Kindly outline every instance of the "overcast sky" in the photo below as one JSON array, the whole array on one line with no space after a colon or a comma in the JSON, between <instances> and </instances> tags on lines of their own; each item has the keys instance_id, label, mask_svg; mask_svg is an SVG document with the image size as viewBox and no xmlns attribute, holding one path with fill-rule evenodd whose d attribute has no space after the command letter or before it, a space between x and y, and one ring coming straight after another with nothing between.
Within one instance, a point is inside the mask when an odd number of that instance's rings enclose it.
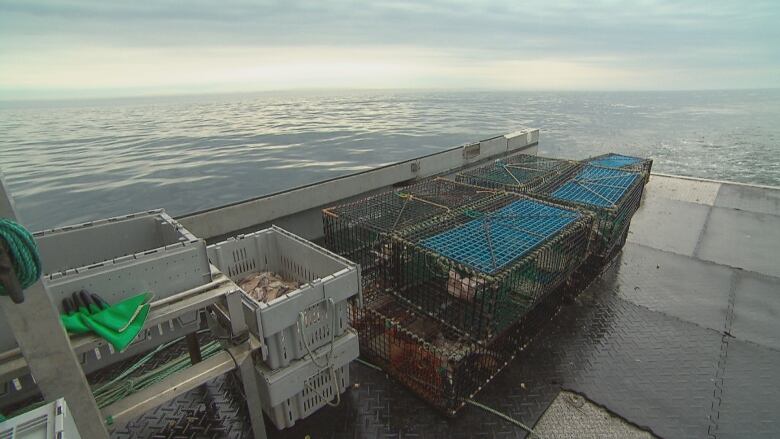
<instances>
[{"instance_id":1,"label":"overcast sky","mask_svg":"<svg viewBox=\"0 0 780 439\"><path fill-rule=\"evenodd\" d=\"M721 0L701 1L474 1L286 1L166 0L102 1L0 0L0 99L49 98L272 90L306 88L403 88L577 90L648 90L780 87L780 0L756 1Z\"/></svg>"}]
</instances>

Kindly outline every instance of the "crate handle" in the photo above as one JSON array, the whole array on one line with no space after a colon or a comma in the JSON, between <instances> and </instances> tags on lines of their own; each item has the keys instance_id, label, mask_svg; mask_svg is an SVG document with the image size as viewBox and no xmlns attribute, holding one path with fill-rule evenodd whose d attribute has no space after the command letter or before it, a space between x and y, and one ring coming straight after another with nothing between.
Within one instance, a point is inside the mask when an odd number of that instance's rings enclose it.
<instances>
[{"instance_id":1,"label":"crate handle","mask_svg":"<svg viewBox=\"0 0 780 439\"><path fill-rule=\"evenodd\" d=\"M334 348L336 323L335 302L333 298L325 298L310 306L311 307L327 300L328 314L331 318L330 339L330 348L329 352L325 354L327 360L325 364L321 365L317 360L313 352L308 343L306 335L304 331L305 327L305 315L304 311L299 312L297 324L303 340L303 344L314 365L321 370L325 369L332 366L332 360Z\"/></svg>"},{"instance_id":2,"label":"crate handle","mask_svg":"<svg viewBox=\"0 0 780 439\"><path fill-rule=\"evenodd\" d=\"M335 395L335 403L328 399L315 387L310 385L310 379L305 381L304 386L311 391L315 393L329 406L333 407L337 407L340 403L340 394L339 387L337 383L337 378L334 364L329 367L331 382ZM315 377L320 373L318 372Z\"/></svg>"}]
</instances>

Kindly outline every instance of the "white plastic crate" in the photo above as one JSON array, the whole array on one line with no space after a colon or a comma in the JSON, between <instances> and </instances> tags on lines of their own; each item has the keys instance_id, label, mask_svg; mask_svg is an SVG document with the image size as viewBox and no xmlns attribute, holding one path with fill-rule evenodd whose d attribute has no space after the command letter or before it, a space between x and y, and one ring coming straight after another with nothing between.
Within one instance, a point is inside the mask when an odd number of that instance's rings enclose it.
<instances>
[{"instance_id":1,"label":"white plastic crate","mask_svg":"<svg viewBox=\"0 0 780 439\"><path fill-rule=\"evenodd\" d=\"M159 299L202 285L212 280L204 241L194 236L162 210L150 211L38 232L34 236L39 246L44 274L42 278L56 306L62 311L62 300L73 293L85 289L97 294L110 303L116 303L137 293L151 292ZM4 316L0 316L0 352L11 350L16 346L16 342L5 321Z\"/></svg>"},{"instance_id":2,"label":"white plastic crate","mask_svg":"<svg viewBox=\"0 0 780 439\"><path fill-rule=\"evenodd\" d=\"M19 415L0 423L0 439L81 439L78 431L64 399L61 398L57 400Z\"/></svg>"},{"instance_id":3,"label":"white plastic crate","mask_svg":"<svg viewBox=\"0 0 780 439\"><path fill-rule=\"evenodd\" d=\"M211 263L236 282L255 271L270 271L304 284L298 289L281 296L267 303L258 302L245 293L244 301L247 324L252 332L264 341L263 359L272 370L287 366L290 362L305 357L308 352L329 343L342 334L348 327L348 299L360 294L360 278L358 266L345 259L276 226L208 246L208 255Z\"/></svg>"},{"instance_id":4,"label":"white plastic crate","mask_svg":"<svg viewBox=\"0 0 780 439\"><path fill-rule=\"evenodd\" d=\"M291 363L288 367L273 371L261 364L256 364L255 369L258 375L257 379L263 410L278 430L292 427L296 421L307 417L329 403L334 404L349 385L349 363L359 356L359 345L358 338L354 330L350 329L334 342L331 349L330 345L322 347L314 352L314 359L308 358Z\"/></svg>"}]
</instances>

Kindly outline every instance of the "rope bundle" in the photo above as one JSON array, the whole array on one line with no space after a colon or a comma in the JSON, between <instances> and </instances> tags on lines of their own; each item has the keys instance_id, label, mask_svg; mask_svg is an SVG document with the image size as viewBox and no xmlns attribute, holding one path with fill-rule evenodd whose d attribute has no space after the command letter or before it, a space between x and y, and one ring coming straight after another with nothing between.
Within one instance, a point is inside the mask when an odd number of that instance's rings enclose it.
<instances>
[{"instance_id":1,"label":"rope bundle","mask_svg":"<svg viewBox=\"0 0 780 439\"><path fill-rule=\"evenodd\" d=\"M23 289L30 287L38 280L41 274L41 263L37 244L31 233L22 226L12 220L4 218L0 218L0 238L1 244L4 243L10 255L17 278ZM6 295L5 288L0 284L0 294Z\"/></svg>"}]
</instances>

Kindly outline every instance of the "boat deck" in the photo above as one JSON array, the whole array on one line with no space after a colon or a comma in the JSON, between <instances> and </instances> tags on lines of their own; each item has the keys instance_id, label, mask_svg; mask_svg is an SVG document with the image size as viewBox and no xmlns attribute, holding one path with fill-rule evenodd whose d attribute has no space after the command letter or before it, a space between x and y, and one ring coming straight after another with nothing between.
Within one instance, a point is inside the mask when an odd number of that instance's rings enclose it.
<instances>
[{"instance_id":1,"label":"boat deck","mask_svg":"<svg viewBox=\"0 0 780 439\"><path fill-rule=\"evenodd\" d=\"M574 392L639 428L663 438L742 438L779 437L780 425L780 261L780 189L692 179L653 174L641 206L632 223L626 246L610 268L581 295L569 302L515 361L475 397L477 401L534 426L563 390ZM511 423L469 405L453 419L446 419L380 372L355 362L351 367L353 385L336 408L327 407L282 433L269 426L269 437L292 438L420 438L525 437L527 432ZM250 437L246 410L232 377L225 376L188 393L114 431L114 438ZM589 429L587 419L574 422L551 408L550 416L560 416L557 422L546 419L544 425L568 426L572 437L626 437L625 431ZM552 433L539 423L540 437L562 437L559 429ZM572 405L584 419L596 413Z\"/></svg>"}]
</instances>

